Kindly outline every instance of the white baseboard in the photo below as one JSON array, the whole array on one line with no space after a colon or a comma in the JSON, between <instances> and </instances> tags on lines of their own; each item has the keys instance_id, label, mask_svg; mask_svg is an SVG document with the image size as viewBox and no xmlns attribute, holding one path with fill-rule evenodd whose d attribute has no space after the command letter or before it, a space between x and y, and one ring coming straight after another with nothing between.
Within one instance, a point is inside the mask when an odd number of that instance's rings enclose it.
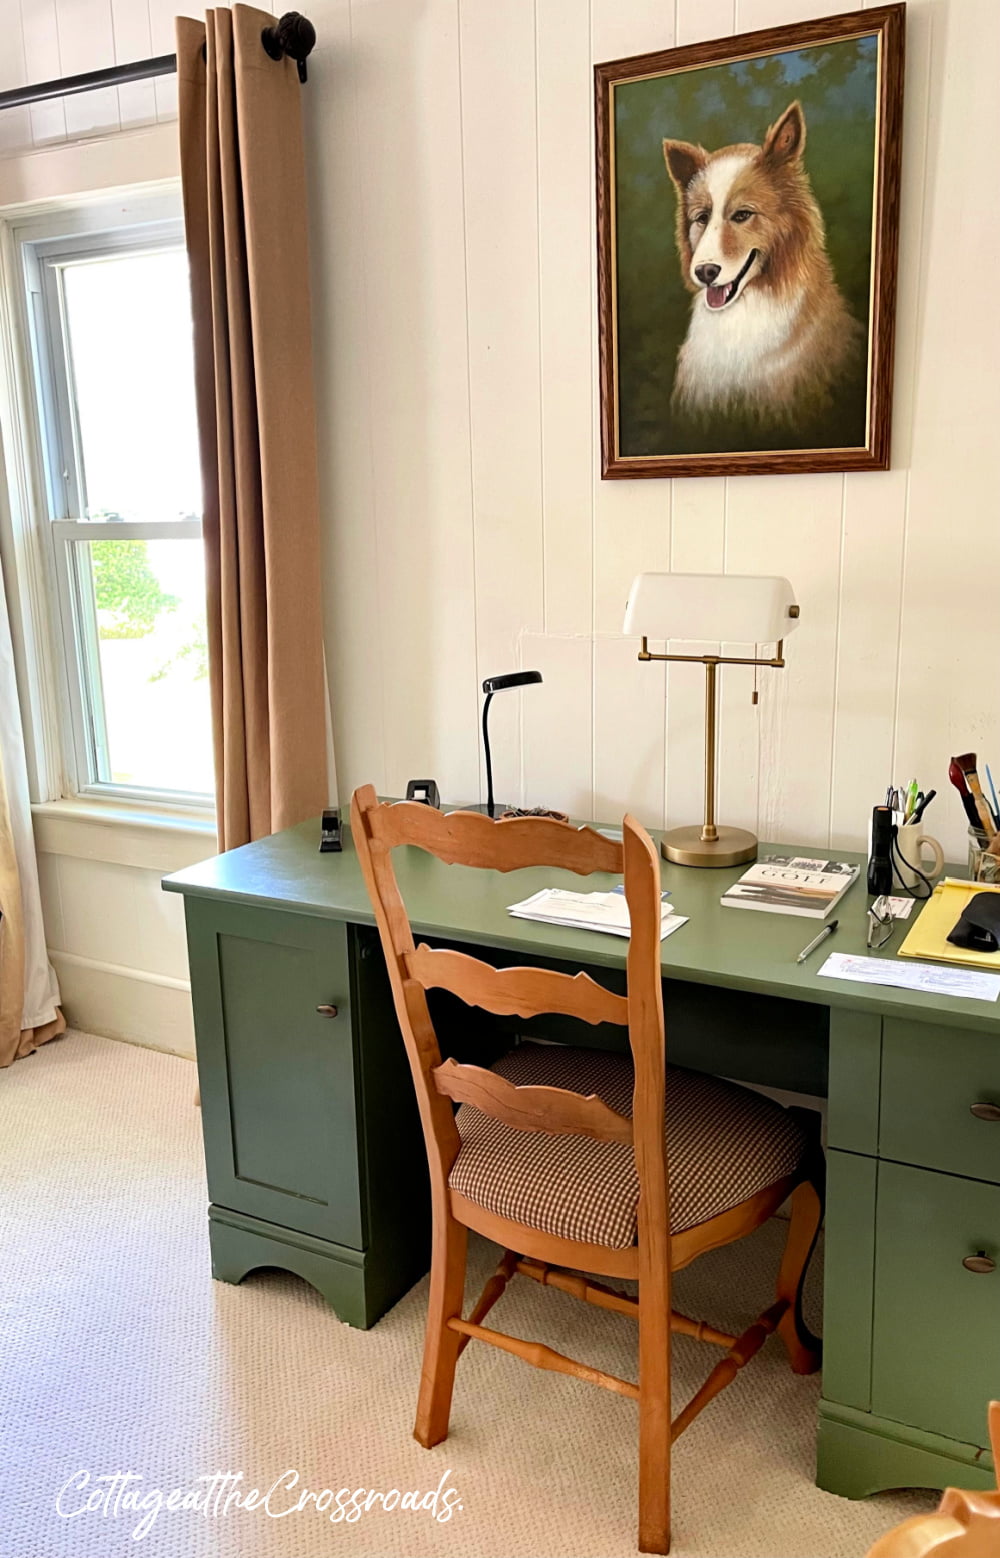
<instances>
[{"instance_id":1,"label":"white baseboard","mask_svg":"<svg viewBox=\"0 0 1000 1558\"><path fill-rule=\"evenodd\" d=\"M99 1035L193 1058L195 1046L190 990L187 981L50 949L50 957L59 979L63 1010L70 1026Z\"/></svg>"}]
</instances>

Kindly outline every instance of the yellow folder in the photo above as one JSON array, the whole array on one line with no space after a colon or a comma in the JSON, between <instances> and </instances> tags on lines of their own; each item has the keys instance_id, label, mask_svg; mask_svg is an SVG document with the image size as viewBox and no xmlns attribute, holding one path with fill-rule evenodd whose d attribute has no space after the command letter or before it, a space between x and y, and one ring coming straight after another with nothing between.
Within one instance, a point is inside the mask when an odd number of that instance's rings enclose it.
<instances>
[{"instance_id":1,"label":"yellow folder","mask_svg":"<svg viewBox=\"0 0 1000 1558\"><path fill-rule=\"evenodd\" d=\"M1000 886L986 886L972 882L946 878L936 886L930 899L925 903L914 924L899 949L899 956L934 960L998 971L1000 967L1000 950L989 953L958 947L948 942L947 938L972 898L982 892L1000 892Z\"/></svg>"}]
</instances>

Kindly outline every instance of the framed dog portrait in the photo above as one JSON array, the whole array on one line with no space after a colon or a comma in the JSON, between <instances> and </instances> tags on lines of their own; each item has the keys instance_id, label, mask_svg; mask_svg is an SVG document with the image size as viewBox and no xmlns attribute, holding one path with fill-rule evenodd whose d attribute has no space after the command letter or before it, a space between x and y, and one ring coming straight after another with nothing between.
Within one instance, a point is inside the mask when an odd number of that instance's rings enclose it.
<instances>
[{"instance_id":1,"label":"framed dog portrait","mask_svg":"<svg viewBox=\"0 0 1000 1558\"><path fill-rule=\"evenodd\" d=\"M607 478L887 469L889 464L905 7L899 3L596 66L598 264L602 415L602 475Z\"/></svg>"}]
</instances>

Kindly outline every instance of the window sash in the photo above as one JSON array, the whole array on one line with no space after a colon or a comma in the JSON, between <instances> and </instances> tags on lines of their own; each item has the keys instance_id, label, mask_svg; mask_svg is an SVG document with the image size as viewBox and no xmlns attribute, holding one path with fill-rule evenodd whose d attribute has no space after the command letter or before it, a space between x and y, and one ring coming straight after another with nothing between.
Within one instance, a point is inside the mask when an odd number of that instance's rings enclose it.
<instances>
[{"instance_id":1,"label":"window sash","mask_svg":"<svg viewBox=\"0 0 1000 1558\"><path fill-rule=\"evenodd\" d=\"M66 519L51 521L50 528L53 537L60 541L95 541L104 539L125 540L202 539L202 520L196 518L173 521L111 521Z\"/></svg>"},{"instance_id":2,"label":"window sash","mask_svg":"<svg viewBox=\"0 0 1000 1558\"><path fill-rule=\"evenodd\" d=\"M98 624L90 569L84 569L75 543L103 540L202 540L201 520L158 522L82 521L52 521L49 527L52 536L54 565L69 685L67 712L73 740L75 789L78 794L99 797L116 797L187 807L211 808L215 800L209 793L124 784L111 779L111 756L103 697L103 681Z\"/></svg>"},{"instance_id":3,"label":"window sash","mask_svg":"<svg viewBox=\"0 0 1000 1558\"><path fill-rule=\"evenodd\" d=\"M65 694L58 699L62 739L62 768L76 794L205 811L215 805L210 794L116 783L109 778L111 771L103 700L98 627L90 568L83 565L77 543L103 540L189 540L202 538L202 522L195 518L172 521L107 521L86 519L86 476L77 420L63 280L66 264L127 254L162 252L183 245L183 223L175 216L163 216L164 200L159 196L151 204L156 220L109 229L84 212L79 217L85 230L55 238L27 225L15 236L15 252L23 278L26 309L25 347L30 357L32 393L26 431L33 434L40 473L44 478L47 514L37 529L54 587L56 611L52 626L63 645L59 678Z\"/></svg>"},{"instance_id":4,"label":"window sash","mask_svg":"<svg viewBox=\"0 0 1000 1558\"><path fill-rule=\"evenodd\" d=\"M98 234L91 233L25 244L23 251L25 279L33 314L32 325L36 344L35 371L43 405L41 432L51 519L82 517L86 510L86 476L72 376L72 353L64 290L64 273L66 265L130 254L151 254L184 246L183 224L176 220L162 221Z\"/></svg>"}]
</instances>

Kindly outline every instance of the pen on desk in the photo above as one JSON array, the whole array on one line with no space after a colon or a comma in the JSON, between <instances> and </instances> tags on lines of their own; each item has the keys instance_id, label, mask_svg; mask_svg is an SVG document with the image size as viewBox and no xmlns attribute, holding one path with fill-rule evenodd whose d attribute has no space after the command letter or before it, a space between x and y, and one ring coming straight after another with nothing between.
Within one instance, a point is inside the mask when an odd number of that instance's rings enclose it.
<instances>
[{"instance_id":1,"label":"pen on desk","mask_svg":"<svg viewBox=\"0 0 1000 1558\"><path fill-rule=\"evenodd\" d=\"M802 963L824 940L835 932L839 922L835 919L825 926L809 944L801 951L796 959L797 963Z\"/></svg>"}]
</instances>

